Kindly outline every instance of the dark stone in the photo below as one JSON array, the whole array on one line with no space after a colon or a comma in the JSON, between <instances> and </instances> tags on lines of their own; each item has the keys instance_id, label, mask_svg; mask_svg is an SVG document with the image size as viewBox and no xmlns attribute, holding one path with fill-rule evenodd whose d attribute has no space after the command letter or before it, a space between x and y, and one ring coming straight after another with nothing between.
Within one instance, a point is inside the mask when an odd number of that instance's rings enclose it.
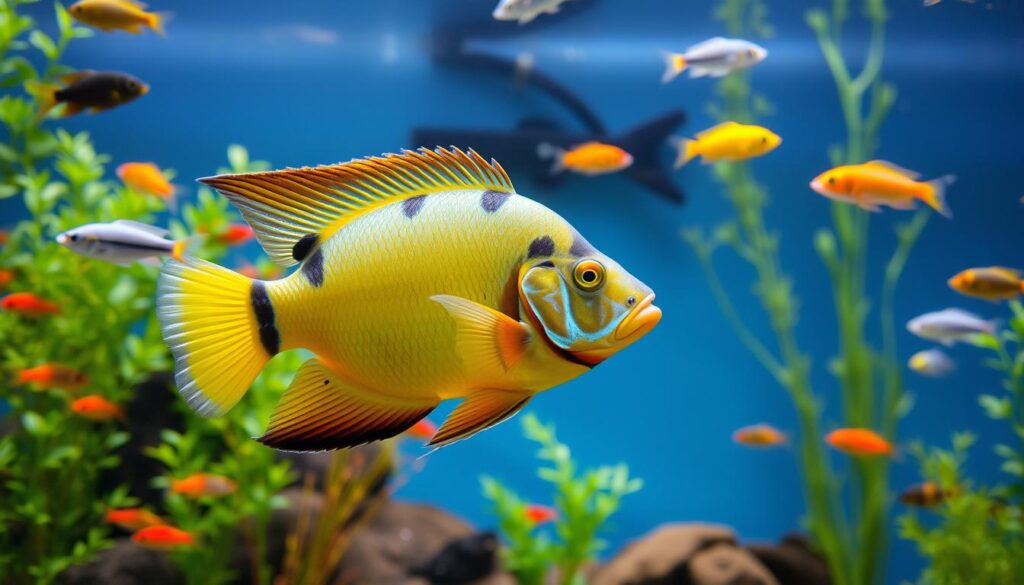
<instances>
[{"instance_id":1,"label":"dark stone","mask_svg":"<svg viewBox=\"0 0 1024 585\"><path fill-rule=\"evenodd\" d=\"M432 583L451 585L460 585L472 582L490 575L495 571L498 561L497 554L500 545L494 532L487 531L451 541L426 564L413 570L412 574L423 577Z\"/></svg>"},{"instance_id":2,"label":"dark stone","mask_svg":"<svg viewBox=\"0 0 1024 585\"><path fill-rule=\"evenodd\" d=\"M824 558L812 549L806 537L798 534L790 534L777 544L756 544L746 548L771 571L779 582L788 585L832 585L828 566Z\"/></svg>"},{"instance_id":3,"label":"dark stone","mask_svg":"<svg viewBox=\"0 0 1024 585\"><path fill-rule=\"evenodd\" d=\"M146 548L127 540L120 540L114 547L99 552L93 560L85 564L71 567L58 576L55 583L61 585L178 585L184 583L184 579L166 553Z\"/></svg>"},{"instance_id":4,"label":"dark stone","mask_svg":"<svg viewBox=\"0 0 1024 585\"><path fill-rule=\"evenodd\" d=\"M735 546L736 540L734 533L725 526L692 523L663 525L637 540L631 542L594 575L591 585L686 585L694 582L690 578L689 563L700 551L722 543Z\"/></svg>"}]
</instances>

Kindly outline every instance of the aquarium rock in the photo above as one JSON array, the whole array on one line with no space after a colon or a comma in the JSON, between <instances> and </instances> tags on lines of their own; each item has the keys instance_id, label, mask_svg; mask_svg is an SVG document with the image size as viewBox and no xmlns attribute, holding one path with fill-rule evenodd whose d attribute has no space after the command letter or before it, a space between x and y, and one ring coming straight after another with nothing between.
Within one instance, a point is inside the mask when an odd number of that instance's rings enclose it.
<instances>
[{"instance_id":1,"label":"aquarium rock","mask_svg":"<svg viewBox=\"0 0 1024 585\"><path fill-rule=\"evenodd\" d=\"M184 579L175 566L164 552L148 549L127 540L121 540L113 547L97 554L94 560L84 564L71 567L61 574L56 581L56 585L180 585L184 583Z\"/></svg>"},{"instance_id":2,"label":"aquarium rock","mask_svg":"<svg viewBox=\"0 0 1024 585\"><path fill-rule=\"evenodd\" d=\"M777 544L753 544L746 548L771 571L779 582L788 585L831 585L831 580L826 560L811 549L808 539L801 534L789 534Z\"/></svg>"}]
</instances>

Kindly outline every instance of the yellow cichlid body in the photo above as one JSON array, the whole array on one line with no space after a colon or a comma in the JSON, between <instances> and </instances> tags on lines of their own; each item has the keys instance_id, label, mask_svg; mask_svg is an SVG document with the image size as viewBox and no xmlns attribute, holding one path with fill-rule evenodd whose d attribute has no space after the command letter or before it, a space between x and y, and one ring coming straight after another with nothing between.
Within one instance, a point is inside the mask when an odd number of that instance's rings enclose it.
<instances>
[{"instance_id":1,"label":"yellow cichlid body","mask_svg":"<svg viewBox=\"0 0 1024 585\"><path fill-rule=\"evenodd\" d=\"M168 15L144 11L145 5L133 0L81 0L68 8L68 12L78 21L100 29L106 32L120 30L133 34L141 34L144 28L148 28L161 35L165 35L163 25Z\"/></svg>"},{"instance_id":2,"label":"yellow cichlid body","mask_svg":"<svg viewBox=\"0 0 1024 585\"><path fill-rule=\"evenodd\" d=\"M515 193L503 170L472 152L438 149L361 160L334 166L204 178L239 207L272 259L285 266L301 260L301 268L280 281L255 281L204 261L168 262L161 276L159 306L164 335L175 356L178 387L192 406L205 415L222 414L237 402L268 359L278 352L301 347L316 353L300 370L274 413L261 442L283 450L337 449L400 434L430 413L442 399L464 399L432 439L431 445L445 445L500 422L518 411L534 394L573 379L649 332L661 318L650 289L594 248L563 219L545 207Z\"/></svg>"},{"instance_id":3,"label":"yellow cichlid body","mask_svg":"<svg viewBox=\"0 0 1024 585\"><path fill-rule=\"evenodd\" d=\"M675 145L678 151L675 168L680 168L699 155L705 164L723 161L740 161L765 155L779 146L782 141L781 137L764 127L728 121L697 134L694 139L676 138Z\"/></svg>"}]
</instances>

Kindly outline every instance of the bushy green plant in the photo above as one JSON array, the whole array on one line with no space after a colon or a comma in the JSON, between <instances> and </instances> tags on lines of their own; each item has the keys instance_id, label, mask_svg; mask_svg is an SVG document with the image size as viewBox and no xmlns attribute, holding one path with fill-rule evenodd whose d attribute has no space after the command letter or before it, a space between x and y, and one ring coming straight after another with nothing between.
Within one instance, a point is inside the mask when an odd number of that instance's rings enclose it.
<instances>
[{"instance_id":1,"label":"bushy green plant","mask_svg":"<svg viewBox=\"0 0 1024 585\"><path fill-rule=\"evenodd\" d=\"M572 458L569 447L558 440L553 426L542 424L531 412L522 418L525 437L541 445L537 456L543 463L537 475L555 488L553 502L557 515L552 524L554 533L532 520L527 510L531 504L506 487L497 479L486 476L481 479L485 496L493 503L505 541L502 553L506 568L514 574L521 585L539 585L545 582L546 575L553 569L563 585L582 583L580 569L606 546L597 536L618 508L622 497L642 489L642 480L630 477L626 464L600 467L581 472Z\"/></svg>"}]
</instances>

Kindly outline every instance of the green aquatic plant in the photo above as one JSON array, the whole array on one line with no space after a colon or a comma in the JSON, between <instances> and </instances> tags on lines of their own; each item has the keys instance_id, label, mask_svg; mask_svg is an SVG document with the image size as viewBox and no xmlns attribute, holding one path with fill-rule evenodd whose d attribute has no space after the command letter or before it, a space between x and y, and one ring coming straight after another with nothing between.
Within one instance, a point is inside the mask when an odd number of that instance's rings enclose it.
<instances>
[{"instance_id":1,"label":"green aquatic plant","mask_svg":"<svg viewBox=\"0 0 1024 585\"><path fill-rule=\"evenodd\" d=\"M742 342L789 395L798 416L798 458L807 506L808 529L829 563L834 582L840 585L866 585L878 582L883 572L889 522L888 462L885 458L856 459L849 462L850 485L840 484L839 473L823 443L822 401L811 380L811 358L799 343L796 330L799 302L790 276L783 269L779 255L779 237L764 221L769 194L746 163L719 163L714 172L736 216L716 227L709 236L700 229L684 229L684 236L696 252L714 296ZM896 349L895 320L892 307L896 286L913 246L927 221L928 211L919 211L896 229L897 237L882 279L878 316L883 336L879 345L869 339L866 326L873 306L867 295L868 214L848 204L832 203L832 227L819 230L813 241L831 279L839 345L828 370L837 378L841 393L841 426L874 429L895 441L898 421L911 407L910 397L904 391ZM806 15L836 82L847 131L846 145L832 147L829 155L834 164L864 162L877 148L879 130L895 99L895 87L881 80L885 25L888 17L883 0L864 0L863 13L872 31L864 67L853 76L840 50L841 33L850 16L847 0L833 0L830 11L815 9ZM765 339L748 326L719 276L713 255L721 248L730 249L751 266L755 275L754 292L771 326L772 339ZM751 123L772 110L766 99L752 91L748 72L727 75L718 85L719 101L711 110L718 119ZM731 36L763 36L769 32L766 4L760 0L722 0L716 14Z\"/></svg>"},{"instance_id":2,"label":"green aquatic plant","mask_svg":"<svg viewBox=\"0 0 1024 585\"><path fill-rule=\"evenodd\" d=\"M597 537L610 517L618 510L622 498L641 489L642 480L630 477L626 464L604 466L581 472L572 457L569 447L558 440L553 426L543 424L531 413L522 418L525 437L541 445L537 455L544 464L538 471L538 476L555 487L554 504L553 535L527 513L531 503L523 499L496 479L488 476L481 478L484 494L493 504L505 542L502 553L506 568L515 575L520 585L541 585L552 568L562 585L582 583L580 569L587 562L593 560L606 544Z\"/></svg>"}]
</instances>

